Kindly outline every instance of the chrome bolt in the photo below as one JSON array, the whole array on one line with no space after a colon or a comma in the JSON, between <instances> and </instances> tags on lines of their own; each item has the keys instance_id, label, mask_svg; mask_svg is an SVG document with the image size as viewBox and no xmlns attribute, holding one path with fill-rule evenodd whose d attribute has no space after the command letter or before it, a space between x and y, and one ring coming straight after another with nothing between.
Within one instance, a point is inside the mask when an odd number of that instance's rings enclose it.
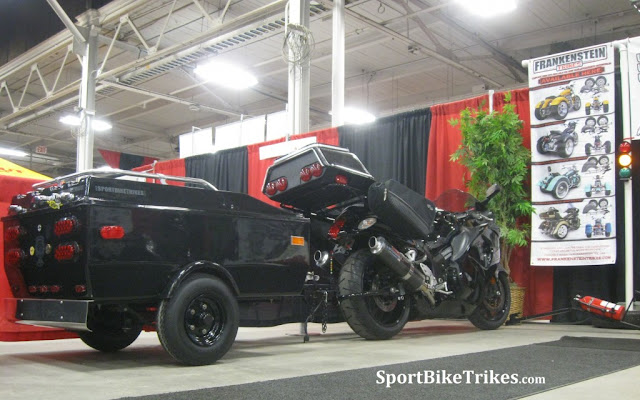
<instances>
[{"instance_id":1,"label":"chrome bolt","mask_svg":"<svg viewBox=\"0 0 640 400\"><path fill-rule=\"evenodd\" d=\"M191 315L195 315L196 311L194 309L190 309L189 311Z\"/></svg>"},{"instance_id":2,"label":"chrome bolt","mask_svg":"<svg viewBox=\"0 0 640 400\"><path fill-rule=\"evenodd\" d=\"M193 331L195 330L195 326L193 325L189 325L189 329Z\"/></svg>"},{"instance_id":3,"label":"chrome bolt","mask_svg":"<svg viewBox=\"0 0 640 400\"><path fill-rule=\"evenodd\" d=\"M202 304L202 309L205 310L207 309L207 305L206 304Z\"/></svg>"},{"instance_id":4,"label":"chrome bolt","mask_svg":"<svg viewBox=\"0 0 640 400\"><path fill-rule=\"evenodd\" d=\"M202 329L201 332L202 334L206 334L207 332L207 330L206 329Z\"/></svg>"}]
</instances>

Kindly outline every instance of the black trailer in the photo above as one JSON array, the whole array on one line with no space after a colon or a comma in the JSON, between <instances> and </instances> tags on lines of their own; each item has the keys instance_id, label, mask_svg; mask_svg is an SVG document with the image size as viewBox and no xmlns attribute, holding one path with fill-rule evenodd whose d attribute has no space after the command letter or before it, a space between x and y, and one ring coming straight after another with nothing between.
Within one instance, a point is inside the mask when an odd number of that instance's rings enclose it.
<instances>
[{"instance_id":1,"label":"black trailer","mask_svg":"<svg viewBox=\"0 0 640 400\"><path fill-rule=\"evenodd\" d=\"M15 300L17 322L42 326L61 327L76 331L86 344L101 351L117 351L131 344L142 330L156 330L163 347L178 361L194 365L214 362L225 354L233 343L239 326L267 326L304 321L316 304L304 287L312 285L317 293L310 260L310 220L299 214L270 206L247 195L219 190L203 180L136 173L127 171L94 171L64 176L36 186L33 192L15 197L8 217L4 218L5 268ZM168 179L182 182L183 187L150 183Z\"/></svg>"}]
</instances>

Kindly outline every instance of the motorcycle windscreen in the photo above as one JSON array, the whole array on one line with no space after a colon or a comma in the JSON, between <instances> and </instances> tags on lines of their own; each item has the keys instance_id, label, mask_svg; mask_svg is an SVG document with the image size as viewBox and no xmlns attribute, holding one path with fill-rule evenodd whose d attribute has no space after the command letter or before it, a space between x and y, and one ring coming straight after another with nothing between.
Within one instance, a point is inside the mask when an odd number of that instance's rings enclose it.
<instances>
[{"instance_id":1,"label":"motorcycle windscreen","mask_svg":"<svg viewBox=\"0 0 640 400\"><path fill-rule=\"evenodd\" d=\"M405 186L394 180L389 180L385 182L377 182L370 186L368 192L368 198L369 208L387 225L400 235L417 239L423 239L433 231L433 225L436 213L435 205L429 200Z\"/></svg>"}]
</instances>

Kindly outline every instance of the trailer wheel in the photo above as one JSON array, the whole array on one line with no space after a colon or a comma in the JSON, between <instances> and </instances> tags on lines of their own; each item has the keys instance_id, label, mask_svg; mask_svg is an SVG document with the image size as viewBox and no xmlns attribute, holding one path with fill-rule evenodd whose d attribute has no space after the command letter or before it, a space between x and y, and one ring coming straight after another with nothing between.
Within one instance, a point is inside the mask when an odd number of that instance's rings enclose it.
<instances>
[{"instance_id":1,"label":"trailer wheel","mask_svg":"<svg viewBox=\"0 0 640 400\"><path fill-rule=\"evenodd\" d=\"M84 331L78 332L78 336L85 344L94 349L102 352L111 353L124 349L134 342L140 334L141 330L140 324L130 328L115 327L113 328L101 325L96 327L95 327L93 331Z\"/></svg>"},{"instance_id":2,"label":"trailer wheel","mask_svg":"<svg viewBox=\"0 0 640 400\"><path fill-rule=\"evenodd\" d=\"M409 297L405 296L402 300L395 296L365 296L348 298L341 301L340 306L347 322L354 332L366 339L375 340L383 340L391 338L401 331L408 320L410 310ZM385 289L390 286L396 286L399 279L384 265L376 261L376 257L367 250L361 249L350 256L344 264L340 272L339 285L340 295L344 296L354 294Z\"/></svg>"},{"instance_id":3,"label":"trailer wheel","mask_svg":"<svg viewBox=\"0 0 640 400\"><path fill-rule=\"evenodd\" d=\"M179 286L177 290L171 298L162 301L158 311L157 331L160 342L166 351L179 362L190 365L203 365L213 363L225 355L232 345L235 339L239 324L239 308L234 295L227 285L217 278L204 274L194 274Z\"/></svg>"}]
</instances>

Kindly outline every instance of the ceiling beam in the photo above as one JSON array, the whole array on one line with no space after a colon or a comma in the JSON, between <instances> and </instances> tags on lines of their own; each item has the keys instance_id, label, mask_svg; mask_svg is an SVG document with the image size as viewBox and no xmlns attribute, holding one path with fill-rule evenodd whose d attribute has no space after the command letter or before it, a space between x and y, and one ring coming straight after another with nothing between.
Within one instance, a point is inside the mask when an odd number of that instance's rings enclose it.
<instances>
[{"instance_id":1,"label":"ceiling beam","mask_svg":"<svg viewBox=\"0 0 640 400\"><path fill-rule=\"evenodd\" d=\"M494 87L500 88L504 85L446 56L439 53L435 50L429 48L420 43L382 25L349 9L345 9L345 14L356 20L357 20L396 39L409 45L417 46L419 51L424 54L438 60L482 81ZM318 2L328 8L332 7L333 3L327 0L318 0Z\"/></svg>"}]
</instances>

